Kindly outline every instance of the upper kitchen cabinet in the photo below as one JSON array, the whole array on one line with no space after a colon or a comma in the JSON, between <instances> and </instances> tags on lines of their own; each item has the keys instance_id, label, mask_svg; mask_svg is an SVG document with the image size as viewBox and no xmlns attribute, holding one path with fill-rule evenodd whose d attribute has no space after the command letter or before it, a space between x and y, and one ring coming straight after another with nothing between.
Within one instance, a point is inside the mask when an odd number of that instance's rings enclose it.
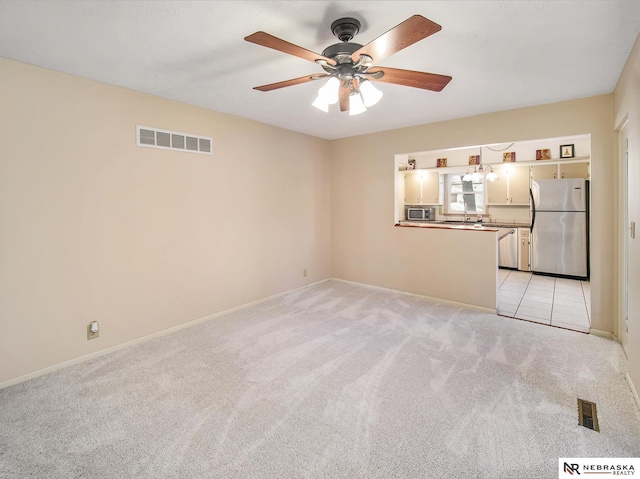
<instances>
[{"instance_id":1,"label":"upper kitchen cabinet","mask_svg":"<svg viewBox=\"0 0 640 479\"><path fill-rule=\"evenodd\" d=\"M559 178L580 178L589 179L589 162L579 162L577 163L573 163L559 164Z\"/></svg>"},{"instance_id":2,"label":"upper kitchen cabinet","mask_svg":"<svg viewBox=\"0 0 640 479\"><path fill-rule=\"evenodd\" d=\"M509 185L509 204L516 205L529 205L530 199L529 193L530 185L530 168L527 166L513 166L508 173Z\"/></svg>"},{"instance_id":3,"label":"upper kitchen cabinet","mask_svg":"<svg viewBox=\"0 0 640 479\"><path fill-rule=\"evenodd\" d=\"M421 198L422 194L421 189L421 179L419 176L418 172L414 172L410 173L405 173L405 193L404 204L415 205L421 204Z\"/></svg>"},{"instance_id":4,"label":"upper kitchen cabinet","mask_svg":"<svg viewBox=\"0 0 640 479\"><path fill-rule=\"evenodd\" d=\"M493 171L498 174L499 180L493 182L487 181L487 205L529 205L530 170L528 166L505 165L493 166Z\"/></svg>"},{"instance_id":5,"label":"upper kitchen cabinet","mask_svg":"<svg viewBox=\"0 0 640 479\"><path fill-rule=\"evenodd\" d=\"M441 177L438 172L430 172L425 174L422 183L422 204L434 205L438 205L442 204L441 183L442 185Z\"/></svg>"},{"instance_id":6,"label":"upper kitchen cabinet","mask_svg":"<svg viewBox=\"0 0 640 479\"><path fill-rule=\"evenodd\" d=\"M508 181L505 168L501 166L494 166L493 171L499 176L499 180L492 182L486 181L487 195L487 205L505 205L509 204L509 194Z\"/></svg>"},{"instance_id":7,"label":"upper kitchen cabinet","mask_svg":"<svg viewBox=\"0 0 640 479\"><path fill-rule=\"evenodd\" d=\"M557 179L558 173L557 168L558 168L556 164L537 164L532 166L531 167L531 180Z\"/></svg>"},{"instance_id":8,"label":"upper kitchen cabinet","mask_svg":"<svg viewBox=\"0 0 640 479\"><path fill-rule=\"evenodd\" d=\"M407 172L405 175L405 194L404 203L408 205L438 205L442 203L441 186L441 178L439 172L418 170L414 172Z\"/></svg>"},{"instance_id":9,"label":"upper kitchen cabinet","mask_svg":"<svg viewBox=\"0 0 640 479\"><path fill-rule=\"evenodd\" d=\"M589 161L575 162L562 162L552 163L554 164L534 165L531 168L531 179L536 180L550 179L567 178L580 178L589 179Z\"/></svg>"}]
</instances>

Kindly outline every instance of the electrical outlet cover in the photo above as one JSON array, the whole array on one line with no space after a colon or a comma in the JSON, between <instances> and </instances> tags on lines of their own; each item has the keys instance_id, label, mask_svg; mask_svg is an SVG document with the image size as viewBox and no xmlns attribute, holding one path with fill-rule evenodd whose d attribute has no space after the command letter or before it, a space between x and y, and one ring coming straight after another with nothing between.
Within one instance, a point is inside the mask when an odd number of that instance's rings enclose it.
<instances>
[{"instance_id":1,"label":"electrical outlet cover","mask_svg":"<svg viewBox=\"0 0 640 479\"><path fill-rule=\"evenodd\" d=\"M95 339L99 337L99 330L96 332L95 333L91 331L91 323L87 325L87 338L88 340Z\"/></svg>"}]
</instances>

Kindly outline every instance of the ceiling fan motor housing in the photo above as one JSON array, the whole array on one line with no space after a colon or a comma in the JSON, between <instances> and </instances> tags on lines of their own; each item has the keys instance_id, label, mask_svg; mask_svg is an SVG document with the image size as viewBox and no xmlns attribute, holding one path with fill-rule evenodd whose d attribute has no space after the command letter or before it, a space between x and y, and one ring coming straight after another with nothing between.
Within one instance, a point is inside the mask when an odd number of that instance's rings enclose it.
<instances>
[{"instance_id":1,"label":"ceiling fan motor housing","mask_svg":"<svg viewBox=\"0 0 640 479\"><path fill-rule=\"evenodd\" d=\"M335 21L331 24L331 31L340 41L344 42L348 42L360 31L361 25L359 21L355 18L345 17L346 18L341 18Z\"/></svg>"},{"instance_id":2,"label":"ceiling fan motor housing","mask_svg":"<svg viewBox=\"0 0 640 479\"><path fill-rule=\"evenodd\" d=\"M322 56L333 59L338 63L343 63L346 61L351 61L351 55L362 47L362 45L356 43L350 42L345 42L332 45L328 47L322 52Z\"/></svg>"}]
</instances>

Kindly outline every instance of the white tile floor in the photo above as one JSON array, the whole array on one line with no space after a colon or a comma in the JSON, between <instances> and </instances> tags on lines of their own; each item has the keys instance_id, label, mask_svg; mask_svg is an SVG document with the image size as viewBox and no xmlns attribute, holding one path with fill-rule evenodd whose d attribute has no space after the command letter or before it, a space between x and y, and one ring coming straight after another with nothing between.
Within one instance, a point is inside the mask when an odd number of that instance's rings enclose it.
<instances>
[{"instance_id":1,"label":"white tile floor","mask_svg":"<svg viewBox=\"0 0 640 479\"><path fill-rule=\"evenodd\" d=\"M527 272L499 269L498 308L498 314L502 315L582 332L590 332L590 283L586 281L575 280L536 275Z\"/></svg>"}]
</instances>

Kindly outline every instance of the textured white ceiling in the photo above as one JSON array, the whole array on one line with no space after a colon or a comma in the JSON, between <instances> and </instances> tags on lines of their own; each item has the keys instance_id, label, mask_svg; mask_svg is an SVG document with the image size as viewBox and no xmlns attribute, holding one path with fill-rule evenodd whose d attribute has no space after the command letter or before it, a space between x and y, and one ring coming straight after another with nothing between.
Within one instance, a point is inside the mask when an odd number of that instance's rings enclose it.
<instances>
[{"instance_id":1,"label":"textured white ceiling","mask_svg":"<svg viewBox=\"0 0 640 479\"><path fill-rule=\"evenodd\" d=\"M318 1L110 1L0 0L0 56L192 104L328 139L339 138L491 112L612 92L640 29L640 0L575 1ZM245 36L261 30L318 53L337 41L329 29L331 22L343 16L357 17L364 25L354 41L365 44L414 14L420 14L443 26L441 31L385 59L380 65L452 75L453 81L440 93L377 82L384 96L380 103L359 116L350 116L335 107L327 114L311 106L321 82L312 82L269 92L254 91L252 87L321 72L321 68L311 62L244 41Z\"/></svg>"}]
</instances>

